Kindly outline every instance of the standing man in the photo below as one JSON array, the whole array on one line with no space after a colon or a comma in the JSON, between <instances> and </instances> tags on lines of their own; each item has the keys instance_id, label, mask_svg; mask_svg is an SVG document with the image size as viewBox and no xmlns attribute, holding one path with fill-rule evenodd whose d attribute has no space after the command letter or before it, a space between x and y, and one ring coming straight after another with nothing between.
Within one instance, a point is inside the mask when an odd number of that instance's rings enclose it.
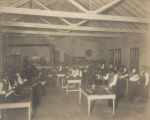
<instances>
[{"instance_id":1,"label":"standing man","mask_svg":"<svg viewBox=\"0 0 150 120\"><path fill-rule=\"evenodd\" d=\"M140 73L140 77L139 81L140 91L141 101L143 102L147 102L147 100L149 96L149 82L150 84L149 79L149 74L147 68L144 66L142 66Z\"/></svg>"}]
</instances>

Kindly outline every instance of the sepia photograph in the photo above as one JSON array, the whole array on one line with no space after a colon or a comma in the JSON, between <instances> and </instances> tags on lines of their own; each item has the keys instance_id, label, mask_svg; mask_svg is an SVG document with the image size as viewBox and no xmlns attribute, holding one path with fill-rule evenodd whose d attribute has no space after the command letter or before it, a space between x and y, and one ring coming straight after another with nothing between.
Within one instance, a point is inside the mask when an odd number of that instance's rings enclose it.
<instances>
[{"instance_id":1,"label":"sepia photograph","mask_svg":"<svg viewBox=\"0 0 150 120\"><path fill-rule=\"evenodd\" d=\"M150 0L0 0L0 120L150 120Z\"/></svg>"}]
</instances>

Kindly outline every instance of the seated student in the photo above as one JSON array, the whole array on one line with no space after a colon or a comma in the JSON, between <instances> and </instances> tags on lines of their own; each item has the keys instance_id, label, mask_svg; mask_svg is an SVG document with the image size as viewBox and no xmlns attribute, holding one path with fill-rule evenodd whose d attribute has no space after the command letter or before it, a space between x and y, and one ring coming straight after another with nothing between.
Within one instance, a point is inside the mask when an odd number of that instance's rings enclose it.
<instances>
[{"instance_id":1,"label":"seated student","mask_svg":"<svg viewBox=\"0 0 150 120\"><path fill-rule=\"evenodd\" d=\"M127 88L127 82L129 78L129 73L128 75L127 68L126 67L122 67L122 69L120 69L120 78L118 82L118 88L120 92L120 94L123 98L125 96L125 92Z\"/></svg>"},{"instance_id":2,"label":"seated student","mask_svg":"<svg viewBox=\"0 0 150 120\"><path fill-rule=\"evenodd\" d=\"M117 108L120 100L117 88L117 82L119 77L119 73L117 71L116 73L112 73L110 78L108 82L109 89L116 94L115 104L115 108ZM109 100L108 103L108 105L112 107L112 100Z\"/></svg>"},{"instance_id":3,"label":"seated student","mask_svg":"<svg viewBox=\"0 0 150 120\"><path fill-rule=\"evenodd\" d=\"M23 81L21 77L19 72L16 73L16 74L19 86L20 85L24 84L23 83Z\"/></svg>"},{"instance_id":4,"label":"seated student","mask_svg":"<svg viewBox=\"0 0 150 120\"><path fill-rule=\"evenodd\" d=\"M0 78L0 101L2 101L4 94L5 96L5 91L3 89L3 82Z\"/></svg>"},{"instance_id":5,"label":"seated student","mask_svg":"<svg viewBox=\"0 0 150 120\"><path fill-rule=\"evenodd\" d=\"M71 76L74 78L77 78L82 77L82 72L76 67L74 67L71 72Z\"/></svg>"},{"instance_id":6,"label":"seated student","mask_svg":"<svg viewBox=\"0 0 150 120\"><path fill-rule=\"evenodd\" d=\"M88 81L89 78L88 73L88 69L87 68L83 68L82 75L82 84L81 85L87 86L88 85L86 81Z\"/></svg>"},{"instance_id":7,"label":"seated student","mask_svg":"<svg viewBox=\"0 0 150 120\"><path fill-rule=\"evenodd\" d=\"M112 73L111 75L111 79L110 79L108 84L111 89L112 87L112 90L114 86L115 88L115 84L116 85L119 73Z\"/></svg>"},{"instance_id":8,"label":"seated student","mask_svg":"<svg viewBox=\"0 0 150 120\"><path fill-rule=\"evenodd\" d=\"M3 85L3 89L4 91L8 90L9 85L8 82L8 78L7 80L6 76L2 79Z\"/></svg>"},{"instance_id":9,"label":"seated student","mask_svg":"<svg viewBox=\"0 0 150 120\"><path fill-rule=\"evenodd\" d=\"M113 67L113 71L116 72L118 71L118 66L114 65Z\"/></svg>"},{"instance_id":10,"label":"seated student","mask_svg":"<svg viewBox=\"0 0 150 120\"><path fill-rule=\"evenodd\" d=\"M2 102L4 97L5 91L3 89L3 83L1 79L0 80L0 102ZM0 120L1 118L1 114L2 114L0 109Z\"/></svg>"},{"instance_id":11,"label":"seated student","mask_svg":"<svg viewBox=\"0 0 150 120\"><path fill-rule=\"evenodd\" d=\"M58 69L59 72L62 72L63 68L61 64Z\"/></svg>"},{"instance_id":12,"label":"seated student","mask_svg":"<svg viewBox=\"0 0 150 120\"><path fill-rule=\"evenodd\" d=\"M140 72L140 76L139 83L140 91L141 101L143 102L147 102L149 95L149 83L150 85L149 78L150 80L149 75L149 74L146 67L144 66L143 65Z\"/></svg>"},{"instance_id":13,"label":"seated student","mask_svg":"<svg viewBox=\"0 0 150 120\"><path fill-rule=\"evenodd\" d=\"M98 85L102 85L103 83L102 79L101 78L101 74L100 73L96 71L97 72L95 72L93 77L95 77L93 79L95 80L95 84Z\"/></svg>"},{"instance_id":14,"label":"seated student","mask_svg":"<svg viewBox=\"0 0 150 120\"><path fill-rule=\"evenodd\" d=\"M110 73L108 72L106 73L102 76L102 77L104 84L107 85L108 84L109 76L110 78Z\"/></svg>"},{"instance_id":15,"label":"seated student","mask_svg":"<svg viewBox=\"0 0 150 120\"><path fill-rule=\"evenodd\" d=\"M16 83L17 83L17 80L18 82L19 83L15 85L14 83L14 86L13 87L15 94L19 95L21 97L25 97L25 94L28 92L27 87L31 87L31 83L29 82L28 81L24 75L20 73L17 73L18 78L17 79L15 83Z\"/></svg>"},{"instance_id":16,"label":"seated student","mask_svg":"<svg viewBox=\"0 0 150 120\"><path fill-rule=\"evenodd\" d=\"M134 103L134 101L138 94L139 88L138 84L139 80L139 76L137 70L135 69L133 69L129 78L129 99L131 103Z\"/></svg>"},{"instance_id":17,"label":"seated student","mask_svg":"<svg viewBox=\"0 0 150 120\"><path fill-rule=\"evenodd\" d=\"M128 77L129 77L129 75L127 71L127 69L128 68L124 67L120 74L121 74L120 79L124 79Z\"/></svg>"},{"instance_id":18,"label":"seated student","mask_svg":"<svg viewBox=\"0 0 150 120\"><path fill-rule=\"evenodd\" d=\"M106 65L103 63L101 66L100 70L102 75L103 75L107 72Z\"/></svg>"},{"instance_id":19,"label":"seated student","mask_svg":"<svg viewBox=\"0 0 150 120\"><path fill-rule=\"evenodd\" d=\"M109 71L113 71L113 66L114 65L110 64L109 63L108 68Z\"/></svg>"},{"instance_id":20,"label":"seated student","mask_svg":"<svg viewBox=\"0 0 150 120\"><path fill-rule=\"evenodd\" d=\"M1 79L0 86L0 101L3 102L7 102L5 103L10 102L16 101L15 96L16 96L13 89L9 89L9 87L6 91L6 89L2 89L4 88L4 84L3 83Z\"/></svg>"}]
</instances>

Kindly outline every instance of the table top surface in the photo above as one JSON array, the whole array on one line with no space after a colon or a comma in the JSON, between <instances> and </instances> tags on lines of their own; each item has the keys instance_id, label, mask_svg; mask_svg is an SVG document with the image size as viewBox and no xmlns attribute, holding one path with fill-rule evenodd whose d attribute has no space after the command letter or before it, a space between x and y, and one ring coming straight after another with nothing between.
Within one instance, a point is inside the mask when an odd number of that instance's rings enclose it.
<instances>
[{"instance_id":1,"label":"table top surface","mask_svg":"<svg viewBox=\"0 0 150 120\"><path fill-rule=\"evenodd\" d=\"M115 93L114 93L111 91L110 91L108 87L104 86L98 86L97 88L93 89L90 87L85 87L83 88L82 86L81 91L85 96L90 97L90 96L95 97L93 96L98 97L99 95L99 97L103 96L107 97L105 96L110 97L115 97Z\"/></svg>"},{"instance_id":2,"label":"table top surface","mask_svg":"<svg viewBox=\"0 0 150 120\"><path fill-rule=\"evenodd\" d=\"M57 74L58 77L65 76L65 74L61 73Z\"/></svg>"},{"instance_id":3,"label":"table top surface","mask_svg":"<svg viewBox=\"0 0 150 120\"><path fill-rule=\"evenodd\" d=\"M13 108L18 108L31 107L31 102L14 102L10 103L0 103L0 109L4 109Z\"/></svg>"}]
</instances>

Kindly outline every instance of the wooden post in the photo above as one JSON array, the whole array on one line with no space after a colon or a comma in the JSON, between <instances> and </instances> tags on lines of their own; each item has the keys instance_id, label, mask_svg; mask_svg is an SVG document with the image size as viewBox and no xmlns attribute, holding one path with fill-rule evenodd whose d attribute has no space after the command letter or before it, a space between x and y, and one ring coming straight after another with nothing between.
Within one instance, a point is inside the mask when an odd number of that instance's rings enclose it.
<instances>
[{"instance_id":1,"label":"wooden post","mask_svg":"<svg viewBox=\"0 0 150 120\"><path fill-rule=\"evenodd\" d=\"M90 106L91 107L90 101L91 102L89 98L88 100L88 116L90 116L90 108L91 110Z\"/></svg>"},{"instance_id":2,"label":"wooden post","mask_svg":"<svg viewBox=\"0 0 150 120\"><path fill-rule=\"evenodd\" d=\"M2 33L0 33L0 75L2 73L3 69L3 50L2 43L3 45L2 38Z\"/></svg>"}]
</instances>

